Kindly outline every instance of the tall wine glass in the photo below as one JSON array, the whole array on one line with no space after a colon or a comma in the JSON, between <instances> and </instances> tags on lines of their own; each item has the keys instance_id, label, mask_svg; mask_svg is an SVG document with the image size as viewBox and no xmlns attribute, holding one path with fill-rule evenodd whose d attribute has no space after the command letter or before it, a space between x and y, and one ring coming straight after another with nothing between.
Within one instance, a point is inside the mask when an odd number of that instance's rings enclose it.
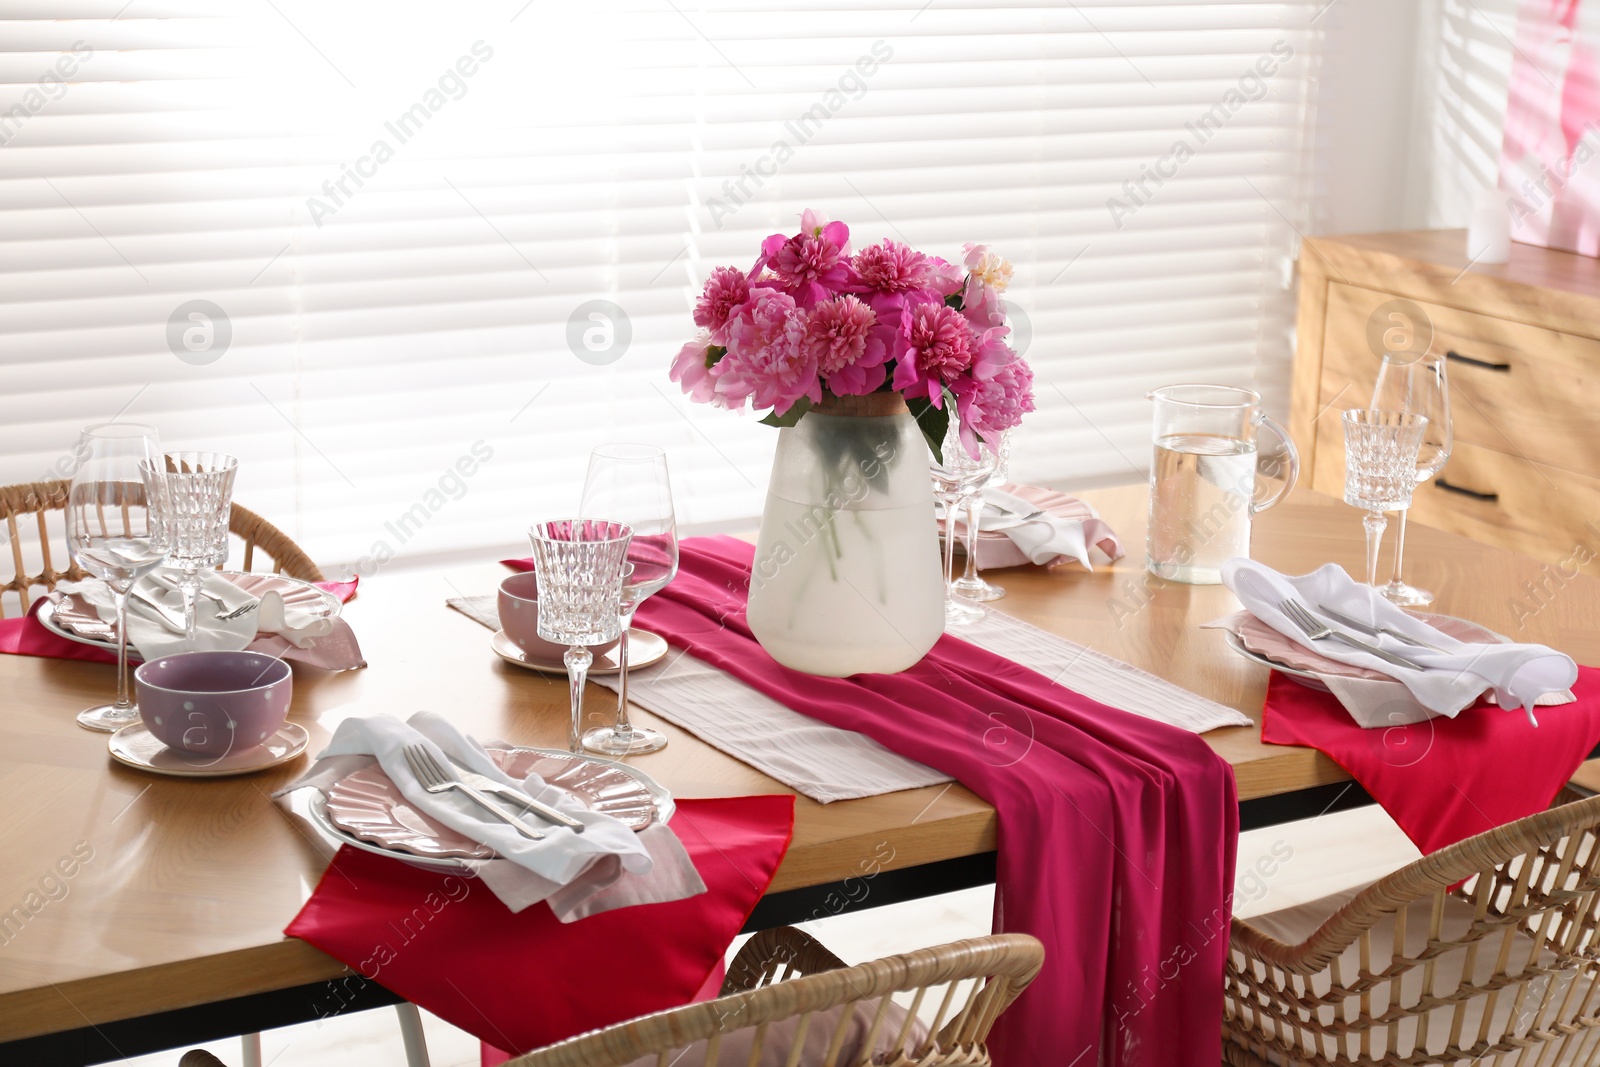
<instances>
[{"instance_id":1,"label":"tall wine glass","mask_svg":"<svg viewBox=\"0 0 1600 1067\"><path fill-rule=\"evenodd\" d=\"M580 510L581 515L624 522L634 531L626 554L629 567L623 579L619 616L621 635L617 651L620 666L617 717L614 725L593 728L582 735L582 744L589 751L615 756L652 752L667 745L667 737L659 731L631 724L628 712L628 682L629 632L634 614L643 601L666 586L677 574L679 557L674 507L665 452L656 446L640 444L610 444L592 450Z\"/></svg>"},{"instance_id":2,"label":"tall wine glass","mask_svg":"<svg viewBox=\"0 0 1600 1067\"><path fill-rule=\"evenodd\" d=\"M1446 361L1441 355L1430 354L1419 357L1386 354L1382 360L1371 405L1372 409L1416 412L1428 420L1419 449L1416 470L1416 484L1421 486L1441 471L1452 453L1452 435ZM1401 606L1428 605L1434 599L1431 592L1409 585L1402 580L1402 566L1408 508L1399 512L1392 577L1381 593L1390 601Z\"/></svg>"},{"instance_id":3,"label":"tall wine glass","mask_svg":"<svg viewBox=\"0 0 1600 1067\"><path fill-rule=\"evenodd\" d=\"M978 537L984 503L982 489L991 486L998 486L1006 481L1009 462L1010 444L1010 431L1002 431L998 438L985 443L985 447L991 446L996 459L995 467L991 474L969 497L966 511L965 568L963 576L952 584L953 591L958 595L977 602L987 602L1002 598L1007 593L1004 589L984 580L978 572L976 562Z\"/></svg>"},{"instance_id":4,"label":"tall wine glass","mask_svg":"<svg viewBox=\"0 0 1600 1067\"><path fill-rule=\"evenodd\" d=\"M1416 484L1415 473L1418 452L1428 419L1415 413L1354 409L1343 412L1346 469L1345 502L1368 511L1363 523L1367 534L1366 574L1368 584L1376 588L1378 551L1387 521L1384 512L1408 508Z\"/></svg>"},{"instance_id":5,"label":"tall wine glass","mask_svg":"<svg viewBox=\"0 0 1600 1067\"><path fill-rule=\"evenodd\" d=\"M980 619L986 614L981 606L955 594L953 586L953 564L956 518L971 495L977 492L993 473L998 458L987 447L979 446L977 458L968 453L961 441L958 415L950 409L946 434L942 446L942 458L930 457L930 469L935 489L946 509L946 532L944 548L944 574L945 584L944 613L947 626L967 625Z\"/></svg>"},{"instance_id":6,"label":"tall wine glass","mask_svg":"<svg viewBox=\"0 0 1600 1067\"><path fill-rule=\"evenodd\" d=\"M184 601L185 647L192 652L197 648L197 601L203 582L200 572L226 562L233 486L238 466L238 458L221 452L169 452L164 458L163 474L168 542L166 565L181 571L179 586Z\"/></svg>"},{"instance_id":7,"label":"tall wine glass","mask_svg":"<svg viewBox=\"0 0 1600 1067\"><path fill-rule=\"evenodd\" d=\"M569 646L563 658L569 676L570 698L569 752L579 754L583 690L593 657L589 647L607 643L619 637L622 584L632 532L625 524L591 519L567 519L538 523L529 529L533 549L538 597L538 635L545 641Z\"/></svg>"},{"instance_id":8,"label":"tall wine glass","mask_svg":"<svg viewBox=\"0 0 1600 1067\"><path fill-rule=\"evenodd\" d=\"M139 721L138 709L129 696L127 653L127 598L135 580L159 566L166 551L157 468L161 454L156 431L149 426L127 423L108 423L83 429L77 444L77 468L68 488L66 531L71 554L81 568L106 582L115 597L118 650L117 696L114 703L84 710L76 718L85 728L110 732Z\"/></svg>"}]
</instances>

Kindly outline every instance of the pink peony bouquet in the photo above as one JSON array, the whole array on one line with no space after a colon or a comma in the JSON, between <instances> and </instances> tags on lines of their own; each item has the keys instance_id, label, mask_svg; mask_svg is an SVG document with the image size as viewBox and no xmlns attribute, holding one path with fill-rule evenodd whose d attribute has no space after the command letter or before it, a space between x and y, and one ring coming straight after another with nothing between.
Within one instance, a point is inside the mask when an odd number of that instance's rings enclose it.
<instances>
[{"instance_id":1,"label":"pink peony bouquet","mask_svg":"<svg viewBox=\"0 0 1600 1067\"><path fill-rule=\"evenodd\" d=\"M961 267L887 239L852 253L847 226L806 210L799 234L769 236L749 272L723 266L713 270L692 314L700 332L673 360L670 375L694 400L727 408L771 409L763 423L789 426L826 398L900 392L938 455L953 404L965 448L975 455L978 443L1015 426L1034 406L1031 369L1008 345L1003 294L1012 274L1011 264L981 245L967 244Z\"/></svg>"}]
</instances>

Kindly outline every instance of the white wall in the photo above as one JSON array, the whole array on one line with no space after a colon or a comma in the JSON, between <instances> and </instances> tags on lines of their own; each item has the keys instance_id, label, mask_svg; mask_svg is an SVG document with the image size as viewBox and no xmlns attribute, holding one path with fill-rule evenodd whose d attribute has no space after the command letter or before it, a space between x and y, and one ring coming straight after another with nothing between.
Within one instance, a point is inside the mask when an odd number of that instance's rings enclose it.
<instances>
[{"instance_id":1,"label":"white wall","mask_svg":"<svg viewBox=\"0 0 1600 1067\"><path fill-rule=\"evenodd\" d=\"M1324 15L1327 34L1317 88L1313 148L1314 207L1309 232L1325 234L1464 227L1475 190L1494 185L1513 49L1517 0L1335 0Z\"/></svg>"}]
</instances>

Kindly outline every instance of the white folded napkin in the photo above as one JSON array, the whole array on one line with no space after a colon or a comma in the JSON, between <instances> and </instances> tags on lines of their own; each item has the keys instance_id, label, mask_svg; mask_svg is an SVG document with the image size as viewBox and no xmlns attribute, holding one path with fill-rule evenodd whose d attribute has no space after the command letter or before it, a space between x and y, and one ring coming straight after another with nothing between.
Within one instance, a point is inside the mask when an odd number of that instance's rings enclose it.
<instances>
[{"instance_id":1,"label":"white folded napkin","mask_svg":"<svg viewBox=\"0 0 1600 1067\"><path fill-rule=\"evenodd\" d=\"M336 625L335 619L313 609L287 606L281 594L274 590L269 590L261 598L256 614L257 629L261 632L278 634L300 649L308 648L318 639L333 632Z\"/></svg>"},{"instance_id":2,"label":"white folded napkin","mask_svg":"<svg viewBox=\"0 0 1600 1067\"><path fill-rule=\"evenodd\" d=\"M517 912L545 900L560 921L567 922L620 907L682 899L706 890L684 847L670 828L658 822L637 834L614 818L589 810L569 792L548 785L535 773L518 783L502 772L483 746L434 713L420 711L404 723L390 716L346 719L308 773L275 794L281 797L309 786L323 789L376 759L410 804L445 825L496 850L499 859L463 862L511 911ZM579 819L586 827L581 834L530 815L524 817L545 835L543 841L531 841L492 817L459 792L430 794L420 787L401 753L404 745L413 743L428 745L436 755L520 790Z\"/></svg>"},{"instance_id":3,"label":"white folded napkin","mask_svg":"<svg viewBox=\"0 0 1600 1067\"><path fill-rule=\"evenodd\" d=\"M1237 557L1222 566L1222 580L1251 614L1284 635L1330 659L1380 672L1403 684L1420 705L1434 713L1451 717L1473 704L1485 691L1493 691L1497 703L1504 709L1531 708L1542 695L1566 691L1578 677L1573 659L1540 644L1478 644L1459 641L1418 620L1383 598L1377 590L1353 580L1343 569L1331 563L1300 577L1287 577L1255 561ZM1281 601L1293 599L1313 611L1324 606L1363 622L1394 629L1447 651L1437 652L1414 646L1389 636L1369 637L1331 619L1322 619L1332 628L1417 663L1422 670L1405 669L1332 638L1313 641L1278 608Z\"/></svg>"},{"instance_id":4,"label":"white folded napkin","mask_svg":"<svg viewBox=\"0 0 1600 1067\"><path fill-rule=\"evenodd\" d=\"M536 773L519 783L503 773L480 745L435 714L420 711L404 724L392 716L353 717L342 722L318 759L337 755L373 755L407 800L438 822L494 849L497 854L561 886L570 882L595 859L605 854L620 857L625 872L640 874L650 871L651 857L632 830L615 818L589 810L569 792L547 785ZM404 745L421 743L447 768L451 762L509 786L520 788L531 797L570 814L586 825L583 833L528 817L545 836L543 841L532 841L492 816L459 791L428 793L417 781L403 755Z\"/></svg>"},{"instance_id":5,"label":"white folded napkin","mask_svg":"<svg viewBox=\"0 0 1600 1067\"><path fill-rule=\"evenodd\" d=\"M1089 570L1094 570L1090 551L1091 544L1084 519L1059 516L1024 498L996 487L981 490L986 507L980 511L979 532L1003 532L1032 564L1048 565L1063 555L1076 560ZM1096 518L1092 509L1085 506L1090 518ZM945 512L941 503L939 513L942 521ZM980 554L980 567L984 563ZM1024 520L1021 516L1033 516Z\"/></svg>"},{"instance_id":6,"label":"white folded napkin","mask_svg":"<svg viewBox=\"0 0 1600 1067\"><path fill-rule=\"evenodd\" d=\"M175 621L183 617L184 605L173 574L159 571L140 579L135 588L170 609L171 620L152 608L137 595L129 594L128 607L128 639L145 661L188 650L182 625ZM217 616L254 603L256 599L219 574L208 572L204 575L197 610L197 650L239 651L250 645L258 633L257 611L249 611L232 620L219 620ZM56 591L77 596L94 608L101 619L110 623L116 619L115 598L106 583L98 578L57 584Z\"/></svg>"}]
</instances>

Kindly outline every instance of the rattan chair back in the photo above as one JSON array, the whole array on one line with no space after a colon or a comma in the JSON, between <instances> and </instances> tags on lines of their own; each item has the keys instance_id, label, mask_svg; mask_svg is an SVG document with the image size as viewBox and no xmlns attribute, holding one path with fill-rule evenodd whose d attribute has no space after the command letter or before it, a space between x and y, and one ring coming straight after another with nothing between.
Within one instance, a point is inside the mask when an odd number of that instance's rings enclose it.
<instances>
[{"instance_id":1,"label":"rattan chair back","mask_svg":"<svg viewBox=\"0 0 1600 1067\"><path fill-rule=\"evenodd\" d=\"M1432 853L1360 891L1297 944L1285 944L1241 919L1234 919L1226 981L1224 1062L1236 1065L1496 1065L1526 1067L1600 1063L1600 944L1596 935L1600 905L1600 797L1576 799Z\"/></svg>"},{"instance_id":2,"label":"rattan chair back","mask_svg":"<svg viewBox=\"0 0 1600 1067\"><path fill-rule=\"evenodd\" d=\"M9 569L9 577L0 587L0 618L25 612L35 596L54 587L60 581L81 579L87 575L73 560L67 548L63 521L69 484L65 479L0 487L0 560L0 568ZM291 538L262 517L235 503L230 514L230 532L242 542L242 569L248 571L260 568L310 581L323 581L322 572Z\"/></svg>"},{"instance_id":3,"label":"rattan chair back","mask_svg":"<svg viewBox=\"0 0 1600 1067\"><path fill-rule=\"evenodd\" d=\"M865 1067L866 1063L901 1067L987 1067L991 1062L985 1042L996 1020L1036 976L1043 962L1043 947L1031 936L1010 934L960 941L847 967L802 931L785 928L760 933L743 947L730 968L722 997L629 1021L526 1054L505 1067L621 1067L648 1056L659 1067L680 1063L719 1065L724 1037L737 1030L754 1030L751 1052L736 1065L785 1061L788 1067ZM819 1016L839 1008L823 1061L798 1060L807 1030ZM862 1010L872 1014L868 1037L848 1062L840 1055L846 1029ZM795 1019L797 1026L783 1028L787 1045L776 1059L764 1046L777 1023ZM910 1022L920 1016L928 1023L925 1033Z\"/></svg>"}]
</instances>

